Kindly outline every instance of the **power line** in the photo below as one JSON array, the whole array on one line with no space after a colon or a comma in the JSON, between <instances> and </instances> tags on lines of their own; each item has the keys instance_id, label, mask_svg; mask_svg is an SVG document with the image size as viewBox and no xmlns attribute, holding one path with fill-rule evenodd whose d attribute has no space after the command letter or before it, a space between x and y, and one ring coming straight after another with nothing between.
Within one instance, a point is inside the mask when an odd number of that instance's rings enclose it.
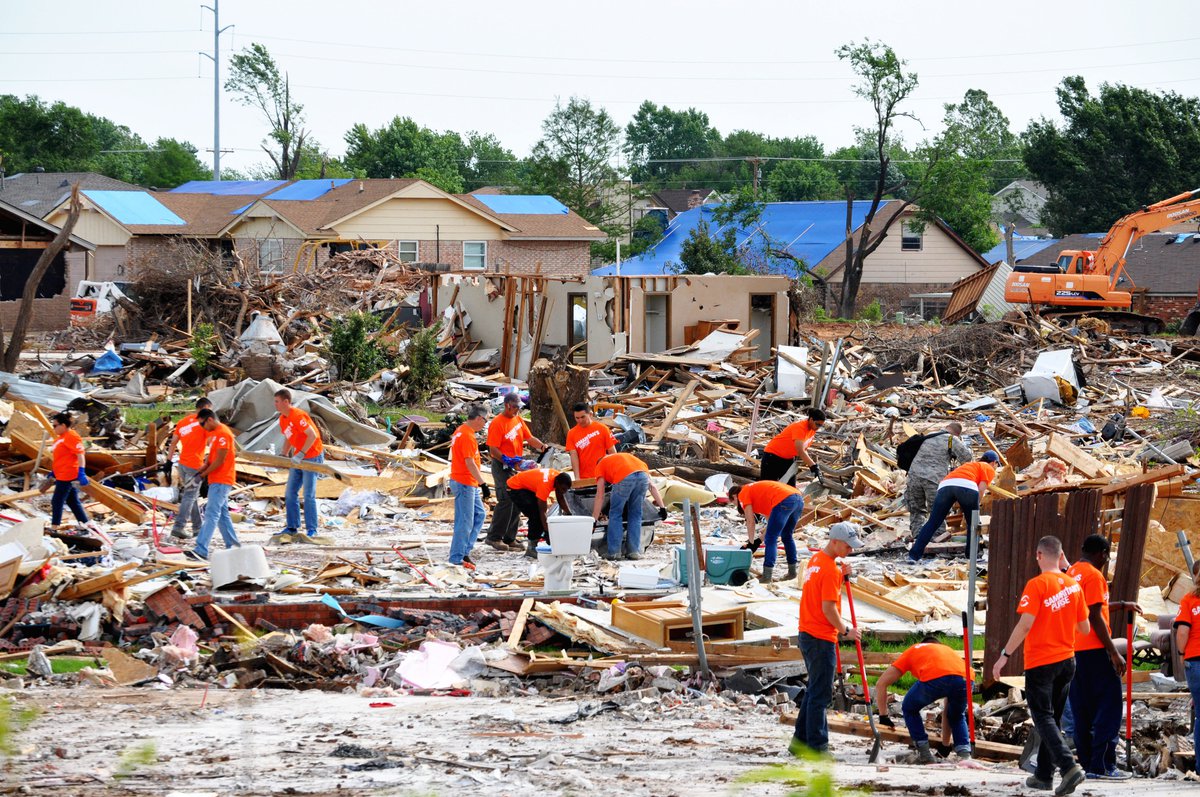
<instances>
[{"instance_id":1,"label":"power line","mask_svg":"<svg viewBox=\"0 0 1200 797\"><path fill-rule=\"evenodd\" d=\"M740 162L763 161L791 161L814 162L851 163L879 163L878 159L817 158L786 157L778 156L720 156L699 158L649 159L644 163L678 163L735 161ZM889 163L928 163L927 159L890 159ZM986 159L992 163L1021 163L1022 159ZM976 161L981 161L985 159L964 158L961 160Z\"/></svg>"},{"instance_id":2,"label":"power line","mask_svg":"<svg viewBox=\"0 0 1200 797\"><path fill-rule=\"evenodd\" d=\"M0 31L0 35L7 36L67 36L84 35L88 36L107 35L132 35L155 34L186 33L192 33L201 32L200 28L194 29L183 29L141 30L83 31Z\"/></svg>"},{"instance_id":3,"label":"power line","mask_svg":"<svg viewBox=\"0 0 1200 797\"><path fill-rule=\"evenodd\" d=\"M114 77L90 78L84 77L58 78L0 78L0 83L68 83L91 82L122 82L145 81L188 80L196 80L201 78L193 76Z\"/></svg>"}]
</instances>

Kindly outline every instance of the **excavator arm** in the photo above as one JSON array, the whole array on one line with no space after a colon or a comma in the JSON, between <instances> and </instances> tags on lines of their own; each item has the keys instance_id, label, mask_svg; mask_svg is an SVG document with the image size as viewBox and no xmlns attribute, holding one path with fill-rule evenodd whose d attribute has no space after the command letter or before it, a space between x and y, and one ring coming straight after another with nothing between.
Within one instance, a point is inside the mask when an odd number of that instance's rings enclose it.
<instances>
[{"instance_id":1,"label":"excavator arm","mask_svg":"<svg viewBox=\"0 0 1200 797\"><path fill-rule=\"evenodd\" d=\"M1119 219L1110 229L1096 250L1093 273L1108 275L1110 289L1115 289L1124 271L1128 250L1143 236L1187 220L1200 217L1200 199L1191 199L1200 193L1199 188L1153 204Z\"/></svg>"}]
</instances>

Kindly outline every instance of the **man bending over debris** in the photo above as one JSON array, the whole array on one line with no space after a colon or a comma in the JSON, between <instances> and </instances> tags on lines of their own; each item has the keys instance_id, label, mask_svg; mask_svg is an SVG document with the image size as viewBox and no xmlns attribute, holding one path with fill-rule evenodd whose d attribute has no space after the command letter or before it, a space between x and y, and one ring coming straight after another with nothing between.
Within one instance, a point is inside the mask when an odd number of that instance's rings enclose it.
<instances>
[{"instance_id":1,"label":"man bending over debris","mask_svg":"<svg viewBox=\"0 0 1200 797\"><path fill-rule=\"evenodd\" d=\"M861 640L861 630L846 625L840 614L842 589L845 577L851 574L849 563L839 565L837 560L864 546L855 523L839 522L831 526L827 545L808 560L804 569L799 614L799 631L798 644L807 668L807 684L799 709L793 737L789 744L788 751L799 758L807 750L827 754L829 741L826 712L832 700L837 644L839 635Z\"/></svg>"},{"instance_id":2,"label":"man bending over debris","mask_svg":"<svg viewBox=\"0 0 1200 797\"><path fill-rule=\"evenodd\" d=\"M1074 721L1074 737L1076 754L1089 779L1122 780L1131 776L1116 768L1116 751L1122 716L1122 679L1126 665L1111 639L1109 608L1114 607L1141 612L1135 602L1110 602L1108 585L1103 573L1108 564L1110 544L1105 537L1094 533L1083 541L1081 558L1066 572L1080 585L1091 629L1086 635L1075 636L1075 675L1070 686L1069 701Z\"/></svg>"},{"instance_id":3,"label":"man bending over debris","mask_svg":"<svg viewBox=\"0 0 1200 797\"><path fill-rule=\"evenodd\" d=\"M317 473L313 471L290 468L285 493L285 529L272 537L272 541L282 544L298 541L320 543L326 540L317 536L319 514L316 493ZM291 391L281 388L274 395L274 405L279 414L279 425L285 440L283 455L290 457L294 463L320 464L324 462L323 447L319 432L308 413L293 406ZM299 495L302 489L304 494L304 519L306 536L301 536L298 531L300 520Z\"/></svg>"},{"instance_id":4,"label":"man bending over debris","mask_svg":"<svg viewBox=\"0 0 1200 797\"><path fill-rule=\"evenodd\" d=\"M590 404L578 403L573 406L574 425L567 434L565 446L571 458L572 470L576 479L586 479L595 478L596 464L606 455L610 455L616 452L617 440L605 424L595 421Z\"/></svg>"},{"instance_id":5,"label":"man bending over debris","mask_svg":"<svg viewBox=\"0 0 1200 797\"><path fill-rule=\"evenodd\" d=\"M1197 586L1182 598L1178 614L1174 622L1175 643L1183 658L1186 679L1193 703L1193 732L1194 750L1200 750L1200 629L1193 627L1200 624L1200 558L1193 563L1192 572L1193 583ZM1197 756L1192 768L1200 774L1200 756Z\"/></svg>"},{"instance_id":6,"label":"man bending over debris","mask_svg":"<svg viewBox=\"0 0 1200 797\"><path fill-rule=\"evenodd\" d=\"M912 672L917 681L906 693L902 704L903 718L909 734L916 746L919 764L934 764L934 758L921 714L921 710L941 699L946 698L945 712L957 755L964 759L972 757L966 716L967 698L964 660L962 653L938 642L937 637L927 636L921 642L907 649L887 668L877 681L875 697L881 724L894 728L894 723L888 715L888 688L898 681L906 672Z\"/></svg>"},{"instance_id":7,"label":"man bending over debris","mask_svg":"<svg viewBox=\"0 0 1200 797\"><path fill-rule=\"evenodd\" d=\"M82 439L71 427L72 420L69 413L62 412L51 416L52 427L57 437L52 446L52 472L54 477L53 486L51 526L58 527L61 523L64 505L69 506L81 528L89 519L74 487L74 481L78 481L81 486L87 486L89 482L85 470L85 455ZM41 489L42 493L48 492L51 485L48 481Z\"/></svg>"},{"instance_id":8,"label":"man bending over debris","mask_svg":"<svg viewBox=\"0 0 1200 797\"><path fill-rule=\"evenodd\" d=\"M606 559L615 560L621 557L631 560L640 560L642 551L641 538L642 514L646 492L650 492L659 511L659 519L666 520L667 512L662 497L655 486L650 482L648 468L638 457L627 453L613 453L600 459L595 472L597 489L592 518L598 522L603 507L606 485L612 484L612 492L608 516Z\"/></svg>"},{"instance_id":9,"label":"man bending over debris","mask_svg":"<svg viewBox=\"0 0 1200 797\"><path fill-rule=\"evenodd\" d=\"M927 435L921 443L909 467L904 500L909 512L910 529L914 532L922 527L936 498L940 483L949 472L952 461L964 464L972 460L971 450L960 439L963 430L960 423L952 422L942 431ZM944 530L944 521L937 530Z\"/></svg>"},{"instance_id":10,"label":"man bending over debris","mask_svg":"<svg viewBox=\"0 0 1200 797\"><path fill-rule=\"evenodd\" d=\"M174 456L175 450L179 449L179 477L180 493L179 506L172 525L171 536L180 539L189 538L185 528L187 521L191 520L193 534L198 533L202 520L198 499L202 481L195 476L203 468L207 434L201 426L196 413L192 413L179 420L174 428L167 454L168 463ZM211 407L212 403L207 397L201 397L195 402L196 411Z\"/></svg>"},{"instance_id":11,"label":"man bending over debris","mask_svg":"<svg viewBox=\"0 0 1200 797\"><path fill-rule=\"evenodd\" d=\"M1075 761L1060 730L1059 724L1075 669L1074 647L1077 635L1089 634L1088 612L1079 583L1063 571L1067 565L1060 540L1053 536L1045 536L1037 543L1036 558L1041 573L1028 582L1018 604L1019 619L993 668L993 678L998 681L1012 653L1028 638L1025 654L1025 693L1032 719L1041 739L1034 773L1025 782L1029 788L1048 791L1052 788L1053 769L1058 767L1062 779L1054 795L1071 794L1086 778L1084 771Z\"/></svg>"},{"instance_id":12,"label":"man bending over debris","mask_svg":"<svg viewBox=\"0 0 1200 797\"><path fill-rule=\"evenodd\" d=\"M807 449L826 419L825 412L816 408L810 408L807 412L807 418L789 425L780 432L765 446L761 459L760 480L779 481L798 459L810 470L814 478L819 475L819 466L808 453ZM795 473L786 483L795 485Z\"/></svg>"},{"instance_id":13,"label":"man bending over debris","mask_svg":"<svg viewBox=\"0 0 1200 797\"><path fill-rule=\"evenodd\" d=\"M965 518L979 508L981 491L995 478L996 473L994 465L1000 459L995 452L990 450L983 453L978 462L970 462L951 471L939 485L930 515L919 531L908 554L908 562L913 565L921 559L927 546L955 504L959 506Z\"/></svg>"},{"instance_id":14,"label":"man bending over debris","mask_svg":"<svg viewBox=\"0 0 1200 797\"><path fill-rule=\"evenodd\" d=\"M209 543L215 530L219 528L226 548L240 547L228 506L228 499L235 483L236 446L233 432L221 422L212 409L203 409L197 413L197 417L208 434L210 445L206 463L195 478L207 478L209 483L209 495L205 508L202 526L196 538L194 548L185 553L188 558L198 561L207 561L209 554Z\"/></svg>"},{"instance_id":15,"label":"man bending over debris","mask_svg":"<svg viewBox=\"0 0 1200 797\"><path fill-rule=\"evenodd\" d=\"M507 486L509 497L515 509L528 518L528 544L524 556L537 559L536 547L539 541L548 535L547 508L550 493L554 492L561 512L565 515L571 514L565 498L572 485L571 475L547 468L531 468L508 479Z\"/></svg>"},{"instance_id":16,"label":"man bending over debris","mask_svg":"<svg viewBox=\"0 0 1200 797\"><path fill-rule=\"evenodd\" d=\"M519 513L510 498L507 481L517 473L526 442L536 451L545 451L546 445L533 436L526 422L520 417L521 399L516 393L505 394L502 413L491 420L486 440L491 460L491 470L497 501L486 539L490 546L499 551L512 551L521 550L516 540L519 523Z\"/></svg>"},{"instance_id":17,"label":"man bending over debris","mask_svg":"<svg viewBox=\"0 0 1200 797\"><path fill-rule=\"evenodd\" d=\"M488 412L484 405L474 404L467 408L465 422L454 433L451 438L450 490L454 497L454 525L449 557L450 563L474 569L474 564L469 556L482 529L485 518L484 493L490 492L481 475L481 461L477 435L486 425Z\"/></svg>"},{"instance_id":18,"label":"man bending over debris","mask_svg":"<svg viewBox=\"0 0 1200 797\"><path fill-rule=\"evenodd\" d=\"M752 549L756 547L756 515L767 516L767 527L763 536L764 556L761 580L765 583L772 582L779 541L783 541L788 569L785 579L795 579L797 575L797 551L794 538L795 529L804 508L803 498L800 489L774 481L758 481L745 486L733 486L728 493L729 500L739 506L745 517L748 543Z\"/></svg>"}]
</instances>

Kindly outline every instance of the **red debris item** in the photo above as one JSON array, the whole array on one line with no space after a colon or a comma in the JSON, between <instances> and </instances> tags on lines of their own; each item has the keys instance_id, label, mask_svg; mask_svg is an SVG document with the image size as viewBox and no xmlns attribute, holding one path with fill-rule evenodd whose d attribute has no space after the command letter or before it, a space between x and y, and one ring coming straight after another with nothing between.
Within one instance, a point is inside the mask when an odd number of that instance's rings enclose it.
<instances>
[{"instance_id":1,"label":"red debris item","mask_svg":"<svg viewBox=\"0 0 1200 797\"><path fill-rule=\"evenodd\" d=\"M395 704L390 702L371 702L368 707L375 708L388 708L395 707Z\"/></svg>"}]
</instances>

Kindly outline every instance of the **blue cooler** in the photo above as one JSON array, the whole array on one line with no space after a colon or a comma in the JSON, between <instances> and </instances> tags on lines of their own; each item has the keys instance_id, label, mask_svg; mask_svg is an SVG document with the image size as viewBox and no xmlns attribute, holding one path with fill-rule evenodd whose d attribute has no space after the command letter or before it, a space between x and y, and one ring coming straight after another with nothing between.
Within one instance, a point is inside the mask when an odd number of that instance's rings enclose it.
<instances>
[{"instance_id":1,"label":"blue cooler","mask_svg":"<svg viewBox=\"0 0 1200 797\"><path fill-rule=\"evenodd\" d=\"M709 581L714 584L740 586L749 580L749 572L753 556L751 550L733 546L705 546L705 568ZM681 584L687 584L687 566L686 549L683 545L675 547L675 579Z\"/></svg>"}]
</instances>

